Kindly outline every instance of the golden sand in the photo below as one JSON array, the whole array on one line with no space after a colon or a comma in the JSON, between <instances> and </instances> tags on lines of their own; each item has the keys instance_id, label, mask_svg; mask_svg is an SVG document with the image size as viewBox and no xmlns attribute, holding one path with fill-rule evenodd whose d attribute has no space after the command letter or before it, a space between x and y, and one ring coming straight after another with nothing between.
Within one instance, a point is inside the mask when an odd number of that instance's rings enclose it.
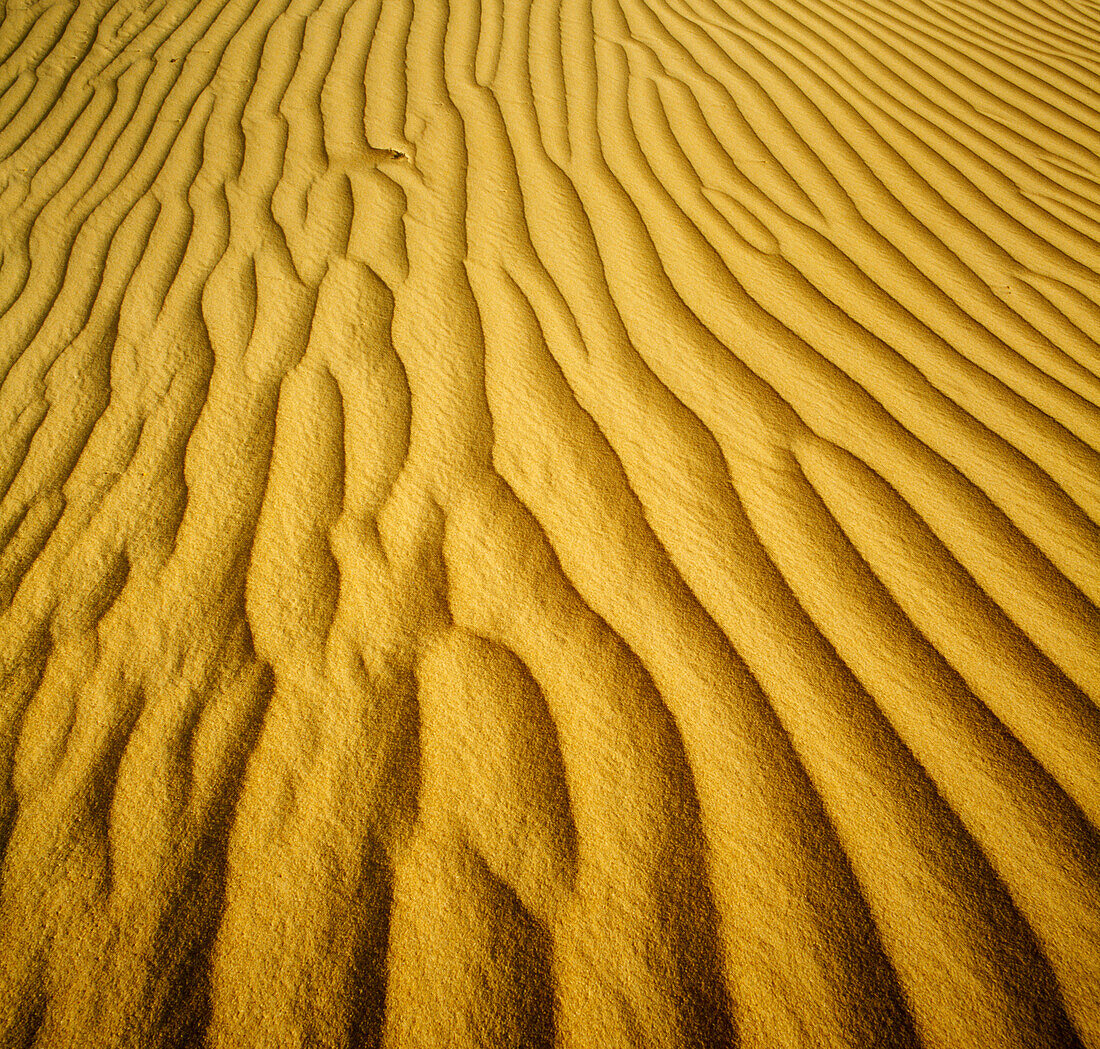
<instances>
[{"instance_id":1,"label":"golden sand","mask_svg":"<svg viewBox=\"0 0 1100 1049\"><path fill-rule=\"evenodd\" d=\"M2 1049L627 1049L1100 1049L1100 7L1088 0L6 0L0 32L0 1038Z\"/></svg>"}]
</instances>

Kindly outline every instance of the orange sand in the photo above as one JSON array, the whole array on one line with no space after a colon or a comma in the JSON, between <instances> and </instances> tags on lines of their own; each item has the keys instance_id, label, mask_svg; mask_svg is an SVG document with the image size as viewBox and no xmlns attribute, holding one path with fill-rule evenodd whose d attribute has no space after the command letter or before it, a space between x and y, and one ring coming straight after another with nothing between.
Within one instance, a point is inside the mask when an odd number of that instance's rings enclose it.
<instances>
[{"instance_id":1,"label":"orange sand","mask_svg":"<svg viewBox=\"0 0 1100 1049\"><path fill-rule=\"evenodd\" d=\"M538 1049L871 1049L1100 1049L1100 9L1093 0L7 0L0 29L0 1039L3 1049Z\"/></svg>"}]
</instances>

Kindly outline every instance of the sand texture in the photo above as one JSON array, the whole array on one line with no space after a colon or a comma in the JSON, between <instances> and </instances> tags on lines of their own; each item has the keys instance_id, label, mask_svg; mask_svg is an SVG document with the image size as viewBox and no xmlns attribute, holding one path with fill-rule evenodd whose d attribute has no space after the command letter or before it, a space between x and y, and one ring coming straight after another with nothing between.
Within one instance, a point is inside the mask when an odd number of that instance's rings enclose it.
<instances>
[{"instance_id":1,"label":"sand texture","mask_svg":"<svg viewBox=\"0 0 1100 1049\"><path fill-rule=\"evenodd\" d=\"M1100 1049L1100 6L1080 0L6 0L0 30L0 1038L2 1049L708 1049Z\"/></svg>"}]
</instances>

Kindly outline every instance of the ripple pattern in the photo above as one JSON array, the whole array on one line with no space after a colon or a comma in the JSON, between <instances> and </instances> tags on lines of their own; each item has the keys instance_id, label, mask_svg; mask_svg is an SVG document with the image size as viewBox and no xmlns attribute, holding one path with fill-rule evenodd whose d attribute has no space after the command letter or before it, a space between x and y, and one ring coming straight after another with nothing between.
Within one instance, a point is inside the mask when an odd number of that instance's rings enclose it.
<instances>
[{"instance_id":1,"label":"ripple pattern","mask_svg":"<svg viewBox=\"0 0 1100 1049\"><path fill-rule=\"evenodd\" d=\"M623 1048L1100 1049L1100 11L1085 0L65 0L8 0L0 25L0 1041L14 1049Z\"/></svg>"}]
</instances>

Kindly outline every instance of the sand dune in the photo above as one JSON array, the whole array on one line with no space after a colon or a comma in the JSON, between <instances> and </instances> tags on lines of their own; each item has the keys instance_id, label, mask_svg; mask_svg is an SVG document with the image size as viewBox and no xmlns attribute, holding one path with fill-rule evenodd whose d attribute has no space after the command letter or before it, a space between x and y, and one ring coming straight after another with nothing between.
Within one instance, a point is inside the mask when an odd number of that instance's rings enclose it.
<instances>
[{"instance_id":1,"label":"sand dune","mask_svg":"<svg viewBox=\"0 0 1100 1049\"><path fill-rule=\"evenodd\" d=\"M760 1047L1100 1048L1100 9L1084 0L8 0L0 32L0 1045L14 1049L161 1047Z\"/></svg>"}]
</instances>

